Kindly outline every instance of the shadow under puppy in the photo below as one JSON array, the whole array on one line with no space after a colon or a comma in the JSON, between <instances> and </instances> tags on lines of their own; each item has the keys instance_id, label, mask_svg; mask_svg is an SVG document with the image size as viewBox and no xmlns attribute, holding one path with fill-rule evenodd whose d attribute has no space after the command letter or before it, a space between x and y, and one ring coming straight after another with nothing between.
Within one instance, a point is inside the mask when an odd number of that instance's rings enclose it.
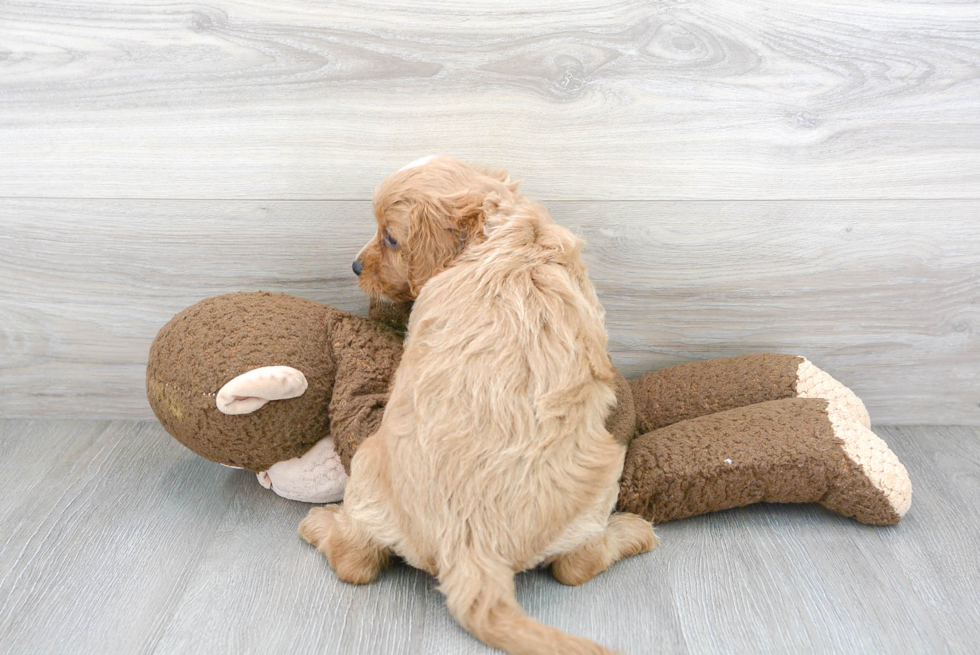
<instances>
[{"instance_id":1,"label":"shadow under puppy","mask_svg":"<svg viewBox=\"0 0 980 655\"><path fill-rule=\"evenodd\" d=\"M353 459L343 505L314 508L300 526L300 534L324 553L340 578L353 583L372 582L393 552L438 578L452 616L481 641L512 653L608 653L600 645L543 625L525 615L515 600L514 573L546 563L561 583L580 585L622 557L653 549L657 542L650 523L633 514L613 513L626 450L603 425L616 399L602 311L581 255L582 241L554 222L544 208L521 197L505 172L482 171L447 157L422 159L388 177L375 192L374 207L379 230L353 263L361 287L370 295L397 301L415 300L405 348L379 430L361 444Z\"/></svg>"}]
</instances>

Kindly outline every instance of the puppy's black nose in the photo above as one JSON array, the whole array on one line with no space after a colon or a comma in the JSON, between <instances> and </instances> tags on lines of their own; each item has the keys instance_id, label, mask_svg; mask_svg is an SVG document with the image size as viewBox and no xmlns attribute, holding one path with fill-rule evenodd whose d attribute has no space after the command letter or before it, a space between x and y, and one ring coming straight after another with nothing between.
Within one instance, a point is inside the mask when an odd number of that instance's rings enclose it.
<instances>
[{"instance_id":1,"label":"puppy's black nose","mask_svg":"<svg viewBox=\"0 0 980 655\"><path fill-rule=\"evenodd\" d=\"M363 264L359 261L354 261L352 265L352 269L355 275L359 276L363 269Z\"/></svg>"}]
</instances>

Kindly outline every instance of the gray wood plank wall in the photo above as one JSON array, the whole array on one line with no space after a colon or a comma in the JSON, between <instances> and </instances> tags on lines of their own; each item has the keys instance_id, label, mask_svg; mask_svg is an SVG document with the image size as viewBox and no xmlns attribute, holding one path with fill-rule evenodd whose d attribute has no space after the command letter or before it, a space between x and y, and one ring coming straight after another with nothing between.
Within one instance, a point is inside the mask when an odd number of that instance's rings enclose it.
<instances>
[{"instance_id":1,"label":"gray wood plank wall","mask_svg":"<svg viewBox=\"0 0 980 655\"><path fill-rule=\"evenodd\" d=\"M629 374L687 360L771 350L804 354L860 393L877 423L980 423L980 3L869 2L511 2L328 3L293 0L161 4L65 1L0 3L0 416L151 417L141 384L146 353L156 331L178 310L211 294L250 289L285 291L360 312L366 307L349 272L349 260L371 232L369 194L386 173L419 156L436 152L509 168L558 219L587 238L590 267L605 306L614 359Z\"/></svg>"}]
</instances>

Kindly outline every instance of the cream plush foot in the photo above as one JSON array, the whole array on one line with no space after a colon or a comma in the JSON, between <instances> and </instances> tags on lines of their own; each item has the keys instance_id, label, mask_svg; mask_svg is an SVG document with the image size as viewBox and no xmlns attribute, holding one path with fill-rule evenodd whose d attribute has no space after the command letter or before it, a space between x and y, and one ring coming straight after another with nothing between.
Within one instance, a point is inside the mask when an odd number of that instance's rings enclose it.
<instances>
[{"instance_id":1,"label":"cream plush foot","mask_svg":"<svg viewBox=\"0 0 980 655\"><path fill-rule=\"evenodd\" d=\"M863 402L848 388L804 358L798 365L796 390L799 398L819 398L827 401L827 413L836 437L843 442L842 447L856 474L863 478L885 498L898 518L904 516L911 504L912 487L907 470L883 440L871 431L870 417ZM881 510L872 510L874 493L863 499L845 476L838 479L838 489L831 493L823 503L830 508L855 517L865 522L873 523L881 521Z\"/></svg>"},{"instance_id":2,"label":"cream plush foot","mask_svg":"<svg viewBox=\"0 0 980 655\"><path fill-rule=\"evenodd\" d=\"M828 413L840 415L847 414L864 427L870 429L871 425L870 418L864 403L848 388L805 358L801 358L797 370L796 395L801 398L822 398L828 401Z\"/></svg>"},{"instance_id":3,"label":"cream plush foot","mask_svg":"<svg viewBox=\"0 0 980 655\"><path fill-rule=\"evenodd\" d=\"M866 523L882 525L897 523L906 513L911 506L912 486L907 470L886 443L866 426L843 404L835 404L833 400L828 400L827 414L836 438L840 441L848 463L845 473L836 479L827 495L820 502L828 508ZM894 514L889 515L889 507Z\"/></svg>"}]
</instances>

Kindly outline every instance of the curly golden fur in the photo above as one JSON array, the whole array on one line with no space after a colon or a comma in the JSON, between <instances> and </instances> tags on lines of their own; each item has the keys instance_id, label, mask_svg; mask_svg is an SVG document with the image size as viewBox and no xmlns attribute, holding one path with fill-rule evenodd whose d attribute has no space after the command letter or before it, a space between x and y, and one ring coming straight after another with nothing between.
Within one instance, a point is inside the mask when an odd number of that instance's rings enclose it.
<instances>
[{"instance_id":1,"label":"curly golden fur","mask_svg":"<svg viewBox=\"0 0 980 655\"><path fill-rule=\"evenodd\" d=\"M406 345L379 431L364 441L355 455L343 505L313 509L300 526L300 534L322 551L341 578L358 584L372 581L393 552L437 577L451 613L467 630L489 645L514 653L608 653L602 646L537 623L522 612L514 597L514 573L544 563L565 584L582 584L624 556L646 551L657 544L650 524L634 514L613 514L625 450L603 427L615 398L602 312L581 255L582 241L553 221L545 209L522 198L505 172L483 171L443 156L393 174L375 192L378 232L359 255L361 287L370 294L396 300L415 300Z\"/></svg>"}]
</instances>

